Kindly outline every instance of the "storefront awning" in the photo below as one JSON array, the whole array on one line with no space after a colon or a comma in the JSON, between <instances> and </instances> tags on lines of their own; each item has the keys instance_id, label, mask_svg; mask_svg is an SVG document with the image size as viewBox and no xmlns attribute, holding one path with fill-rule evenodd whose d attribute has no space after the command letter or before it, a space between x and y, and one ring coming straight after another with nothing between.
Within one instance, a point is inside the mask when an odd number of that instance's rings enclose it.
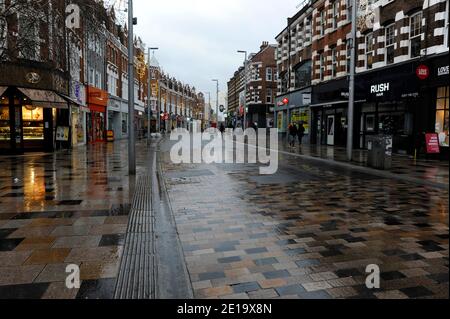
<instances>
[{"instance_id":1,"label":"storefront awning","mask_svg":"<svg viewBox=\"0 0 450 319\"><path fill-rule=\"evenodd\" d=\"M33 105L38 107L49 108L64 109L68 109L68 103L61 97L56 93L52 91L21 88L17 88L28 98L29 98Z\"/></svg>"},{"instance_id":2,"label":"storefront awning","mask_svg":"<svg viewBox=\"0 0 450 319\"><path fill-rule=\"evenodd\" d=\"M75 99L63 94L58 93L59 97L60 96L70 104L74 105L75 106L79 107L79 109L85 112L89 112L90 111L88 107L81 105L80 102Z\"/></svg>"},{"instance_id":3,"label":"storefront awning","mask_svg":"<svg viewBox=\"0 0 450 319\"><path fill-rule=\"evenodd\" d=\"M0 97L4 94L7 89L7 87L4 87L0 86Z\"/></svg>"}]
</instances>

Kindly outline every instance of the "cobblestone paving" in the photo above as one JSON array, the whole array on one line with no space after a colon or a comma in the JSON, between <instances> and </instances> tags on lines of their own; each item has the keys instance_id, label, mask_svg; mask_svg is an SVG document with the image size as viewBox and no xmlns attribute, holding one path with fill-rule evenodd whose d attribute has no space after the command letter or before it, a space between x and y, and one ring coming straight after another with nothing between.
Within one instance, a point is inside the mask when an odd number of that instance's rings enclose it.
<instances>
[{"instance_id":1,"label":"cobblestone paving","mask_svg":"<svg viewBox=\"0 0 450 319\"><path fill-rule=\"evenodd\" d=\"M238 165L173 165L168 157L169 144L163 147L164 170L169 192L196 298L320 298L376 298L380 299L433 298L448 298L448 191L369 176L305 163L300 159L282 155L279 173L271 177L259 177L257 167ZM371 263L381 267L381 290L366 289L366 267Z\"/></svg>"},{"instance_id":2,"label":"cobblestone paving","mask_svg":"<svg viewBox=\"0 0 450 319\"><path fill-rule=\"evenodd\" d=\"M128 219L130 193L125 154L126 143L97 145L89 148L80 148L70 152L60 152L53 154L38 154L14 157L0 157L0 298L56 298L60 299L83 298L112 298L119 266ZM66 288L66 267L69 263L79 265L82 283L81 288L71 290Z\"/></svg>"}]
</instances>

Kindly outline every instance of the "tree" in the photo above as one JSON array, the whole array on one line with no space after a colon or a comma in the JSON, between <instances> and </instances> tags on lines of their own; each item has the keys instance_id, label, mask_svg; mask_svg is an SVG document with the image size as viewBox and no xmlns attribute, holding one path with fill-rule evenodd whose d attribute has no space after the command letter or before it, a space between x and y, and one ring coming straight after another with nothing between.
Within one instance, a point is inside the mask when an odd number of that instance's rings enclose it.
<instances>
[{"instance_id":1,"label":"tree","mask_svg":"<svg viewBox=\"0 0 450 319\"><path fill-rule=\"evenodd\" d=\"M35 0L31 2L27 0L0 0L0 62L13 61L18 59L39 60L40 56L40 49L45 41L42 37L48 36L52 35L52 41L58 40L62 41L63 36L62 32L54 32L64 25L64 10L61 6L61 1L43 0Z\"/></svg>"}]
</instances>

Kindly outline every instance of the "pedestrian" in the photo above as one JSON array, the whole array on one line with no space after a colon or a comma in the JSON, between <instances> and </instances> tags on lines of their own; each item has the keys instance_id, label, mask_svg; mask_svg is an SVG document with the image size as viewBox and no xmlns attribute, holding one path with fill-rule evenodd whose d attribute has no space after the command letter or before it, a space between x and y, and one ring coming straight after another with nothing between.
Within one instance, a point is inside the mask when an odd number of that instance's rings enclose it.
<instances>
[{"instance_id":1,"label":"pedestrian","mask_svg":"<svg viewBox=\"0 0 450 319\"><path fill-rule=\"evenodd\" d=\"M291 123L289 126L288 131L289 131L288 135L289 133L288 139L289 137L289 143L290 147L295 147L295 139L297 138L298 132L297 128L295 124Z\"/></svg>"},{"instance_id":2,"label":"pedestrian","mask_svg":"<svg viewBox=\"0 0 450 319\"><path fill-rule=\"evenodd\" d=\"M304 138L305 134L306 129L305 129L303 121L301 123L300 121L298 132L299 146L303 145L302 144L303 136Z\"/></svg>"},{"instance_id":3,"label":"pedestrian","mask_svg":"<svg viewBox=\"0 0 450 319\"><path fill-rule=\"evenodd\" d=\"M222 135L222 137L225 131L225 127L223 123L222 123L220 127L220 131Z\"/></svg>"}]
</instances>

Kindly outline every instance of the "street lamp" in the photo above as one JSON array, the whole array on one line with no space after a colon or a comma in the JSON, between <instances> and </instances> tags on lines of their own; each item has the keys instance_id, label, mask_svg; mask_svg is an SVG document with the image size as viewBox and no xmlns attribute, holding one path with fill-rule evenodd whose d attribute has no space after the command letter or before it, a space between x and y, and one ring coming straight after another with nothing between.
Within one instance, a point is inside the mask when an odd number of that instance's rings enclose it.
<instances>
[{"instance_id":1,"label":"street lamp","mask_svg":"<svg viewBox=\"0 0 450 319\"><path fill-rule=\"evenodd\" d=\"M247 124L247 75L248 55L247 51L239 50L237 52L245 55L244 66L244 90L244 123L243 128L245 131Z\"/></svg>"},{"instance_id":2,"label":"street lamp","mask_svg":"<svg viewBox=\"0 0 450 319\"><path fill-rule=\"evenodd\" d=\"M217 127L218 129L219 123L219 80L215 79L211 80L214 82L216 82L217 94L216 107Z\"/></svg>"},{"instance_id":3,"label":"street lamp","mask_svg":"<svg viewBox=\"0 0 450 319\"><path fill-rule=\"evenodd\" d=\"M129 78L128 85L128 95L129 127L129 143L128 147L129 163L129 173L132 177L136 175L135 133L134 126L134 34L133 29L136 21L133 15L133 0L128 0L128 64L128 74Z\"/></svg>"},{"instance_id":4,"label":"street lamp","mask_svg":"<svg viewBox=\"0 0 450 319\"><path fill-rule=\"evenodd\" d=\"M357 18L357 0L352 0L352 11L351 34L351 51L349 83L349 102L348 117L347 140L347 159L351 162L353 159L353 140L354 118L355 94L355 79L356 57L356 38L357 28L356 24Z\"/></svg>"},{"instance_id":5,"label":"street lamp","mask_svg":"<svg viewBox=\"0 0 450 319\"><path fill-rule=\"evenodd\" d=\"M160 48L154 47L149 47L148 50L148 97L147 101L148 103L147 107L148 113L148 136L147 140L149 144L150 143L151 129L151 99L152 95L151 82L152 78L151 71L151 51L155 51L159 49ZM156 76L157 86L159 86L158 80Z\"/></svg>"}]
</instances>

